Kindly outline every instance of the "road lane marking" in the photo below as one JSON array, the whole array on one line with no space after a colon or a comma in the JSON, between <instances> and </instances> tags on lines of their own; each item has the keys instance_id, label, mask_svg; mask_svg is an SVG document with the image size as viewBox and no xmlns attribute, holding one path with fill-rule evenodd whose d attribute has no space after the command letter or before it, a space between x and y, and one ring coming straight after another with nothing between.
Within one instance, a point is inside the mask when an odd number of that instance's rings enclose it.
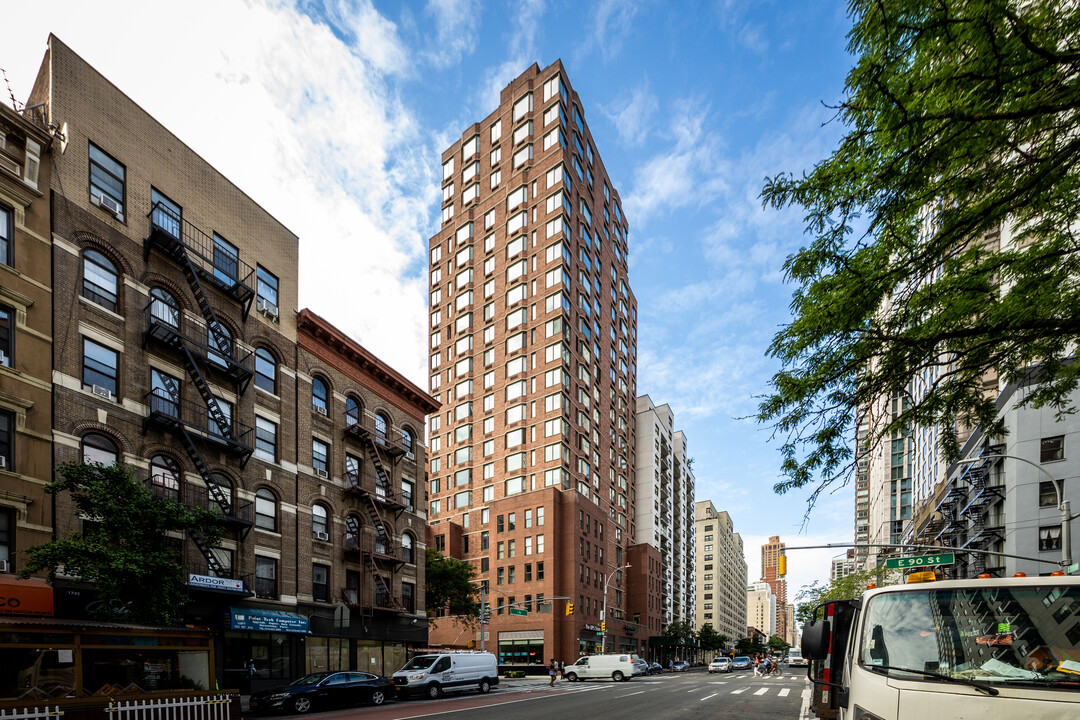
<instances>
[{"instance_id":1,"label":"road lane marking","mask_svg":"<svg viewBox=\"0 0 1080 720\"><path fill-rule=\"evenodd\" d=\"M691 689L686 691L689 693L690 692L694 692L702 690L704 688L696 687Z\"/></svg>"},{"instance_id":2,"label":"road lane marking","mask_svg":"<svg viewBox=\"0 0 1080 720\"><path fill-rule=\"evenodd\" d=\"M768 692L768 688L761 688L754 693L755 696L759 696L764 694Z\"/></svg>"},{"instance_id":3,"label":"road lane marking","mask_svg":"<svg viewBox=\"0 0 1080 720\"><path fill-rule=\"evenodd\" d=\"M717 692L713 694L709 695L701 699L703 701L708 700L712 698L717 696Z\"/></svg>"},{"instance_id":4,"label":"road lane marking","mask_svg":"<svg viewBox=\"0 0 1080 720\"><path fill-rule=\"evenodd\" d=\"M778 692L779 697L785 697L790 693L790 689L788 688L783 688Z\"/></svg>"},{"instance_id":5,"label":"road lane marking","mask_svg":"<svg viewBox=\"0 0 1080 720\"><path fill-rule=\"evenodd\" d=\"M628 697L639 694L642 694L646 691L639 691L637 692L636 692L621 696L618 696L614 699L621 699L627 697Z\"/></svg>"},{"instance_id":6,"label":"road lane marking","mask_svg":"<svg viewBox=\"0 0 1080 720\"><path fill-rule=\"evenodd\" d=\"M727 681L710 681L710 684L719 685L727 684Z\"/></svg>"},{"instance_id":7,"label":"road lane marking","mask_svg":"<svg viewBox=\"0 0 1080 720\"><path fill-rule=\"evenodd\" d=\"M750 688L746 687L745 687L740 689L731 691L731 694L739 694L744 692Z\"/></svg>"}]
</instances>

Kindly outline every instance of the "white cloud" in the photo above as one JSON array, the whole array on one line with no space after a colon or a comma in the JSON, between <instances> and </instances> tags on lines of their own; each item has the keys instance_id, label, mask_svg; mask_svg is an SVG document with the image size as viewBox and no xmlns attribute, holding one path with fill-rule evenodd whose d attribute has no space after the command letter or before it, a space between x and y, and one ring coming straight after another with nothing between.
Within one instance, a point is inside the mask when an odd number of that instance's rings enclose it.
<instances>
[{"instance_id":1,"label":"white cloud","mask_svg":"<svg viewBox=\"0 0 1080 720\"><path fill-rule=\"evenodd\" d=\"M508 36L508 51L507 59L497 65L488 68L484 73L478 100L481 115L485 115L499 106L501 90L523 72L534 62L538 62L538 54L536 46L537 34L541 25L541 19L546 9L545 0L520 0L511 6L510 12L513 18L511 30ZM514 8L518 12L514 16ZM547 63L540 63L542 67Z\"/></svg>"},{"instance_id":2,"label":"white cloud","mask_svg":"<svg viewBox=\"0 0 1080 720\"><path fill-rule=\"evenodd\" d=\"M478 27L481 10L479 0L428 0L427 14L431 16L435 27L435 41L429 44L425 54L426 58L438 69L444 69L454 65L476 48Z\"/></svg>"},{"instance_id":3,"label":"white cloud","mask_svg":"<svg viewBox=\"0 0 1080 720\"><path fill-rule=\"evenodd\" d=\"M648 136L652 125L652 119L658 109L658 99L650 90L647 78L643 83L633 88L628 96L605 107L601 107L602 113L614 124L622 142L629 146L641 146Z\"/></svg>"},{"instance_id":4,"label":"white cloud","mask_svg":"<svg viewBox=\"0 0 1080 720\"><path fill-rule=\"evenodd\" d=\"M592 44L600 50L605 61L619 54L624 40L631 30L633 19L637 11L637 3L632 0L602 0L595 7L593 18Z\"/></svg>"},{"instance_id":5,"label":"white cloud","mask_svg":"<svg viewBox=\"0 0 1080 720\"><path fill-rule=\"evenodd\" d=\"M388 74L404 73L410 69L408 58L410 54L401 40L396 25L378 12L369 0L329 0L319 5L320 14L345 37L347 43L355 55L369 63L376 71ZM290 3L279 0L265 0L286 10Z\"/></svg>"}]
</instances>

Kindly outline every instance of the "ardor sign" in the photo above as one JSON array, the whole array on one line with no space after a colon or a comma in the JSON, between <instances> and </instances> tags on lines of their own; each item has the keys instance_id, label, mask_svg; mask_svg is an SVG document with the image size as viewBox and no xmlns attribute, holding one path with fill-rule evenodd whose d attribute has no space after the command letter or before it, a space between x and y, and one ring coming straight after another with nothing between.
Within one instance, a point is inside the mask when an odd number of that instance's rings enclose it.
<instances>
[{"instance_id":1,"label":"ardor sign","mask_svg":"<svg viewBox=\"0 0 1080 720\"><path fill-rule=\"evenodd\" d=\"M894 558L890 558L886 560L885 567L892 569L905 569L929 567L954 564L955 561L953 553L941 553L941 554L921 556Z\"/></svg>"}]
</instances>

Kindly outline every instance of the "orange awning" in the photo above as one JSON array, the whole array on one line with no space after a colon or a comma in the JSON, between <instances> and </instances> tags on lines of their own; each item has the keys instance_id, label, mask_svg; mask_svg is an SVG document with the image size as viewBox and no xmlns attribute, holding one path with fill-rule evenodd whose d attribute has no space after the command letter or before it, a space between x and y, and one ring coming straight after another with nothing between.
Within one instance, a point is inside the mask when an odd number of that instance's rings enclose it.
<instances>
[{"instance_id":1,"label":"orange awning","mask_svg":"<svg viewBox=\"0 0 1080 720\"><path fill-rule=\"evenodd\" d=\"M12 575L0 575L0 615L25 615L54 616L53 587L41 580L33 579L19 579Z\"/></svg>"}]
</instances>

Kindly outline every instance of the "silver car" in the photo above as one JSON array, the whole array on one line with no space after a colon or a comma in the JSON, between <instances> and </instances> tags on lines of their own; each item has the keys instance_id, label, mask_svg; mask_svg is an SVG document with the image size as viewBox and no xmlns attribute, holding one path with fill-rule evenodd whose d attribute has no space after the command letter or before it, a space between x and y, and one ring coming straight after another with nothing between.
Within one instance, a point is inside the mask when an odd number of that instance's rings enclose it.
<instances>
[{"instance_id":1,"label":"silver car","mask_svg":"<svg viewBox=\"0 0 1080 720\"><path fill-rule=\"evenodd\" d=\"M735 670L742 670L749 669L752 663L749 657L745 656L736 656L732 663L732 668Z\"/></svg>"},{"instance_id":2,"label":"silver car","mask_svg":"<svg viewBox=\"0 0 1080 720\"><path fill-rule=\"evenodd\" d=\"M732 660L727 657L717 657L711 661L708 667L708 671L710 674L715 672L724 673L728 673L732 672Z\"/></svg>"}]
</instances>

